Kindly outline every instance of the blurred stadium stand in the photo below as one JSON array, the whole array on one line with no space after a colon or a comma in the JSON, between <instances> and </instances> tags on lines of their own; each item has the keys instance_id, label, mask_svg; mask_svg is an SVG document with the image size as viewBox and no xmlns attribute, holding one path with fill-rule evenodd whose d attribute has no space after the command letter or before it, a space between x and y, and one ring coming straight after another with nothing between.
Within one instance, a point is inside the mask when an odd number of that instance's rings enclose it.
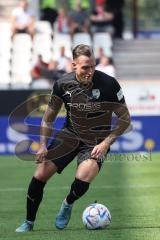
<instances>
[{"instance_id":1,"label":"blurred stadium stand","mask_svg":"<svg viewBox=\"0 0 160 240\"><path fill-rule=\"evenodd\" d=\"M32 80L30 72L33 65L36 61L38 55L42 55L44 61L49 62L51 58L55 59L59 57L59 48L65 45L65 52L67 57L71 58L71 48L80 43L92 45L97 58L99 48L101 47L104 49L104 53L109 57L113 58L117 74L118 80L145 80L149 79L156 80L160 80L160 70L159 66L160 60L160 47L159 40L151 39L146 39L112 40L111 36L107 33L95 33L91 39L90 33L78 33L74 35L73 40L69 35L56 33L54 27L53 29L49 23L50 22L37 20L35 27L36 32L33 38L26 34L17 34L12 41L11 36L11 26L9 21L10 19L11 10L17 5L18 0L1 0L0 5L1 10L0 27L0 62L1 66L0 71L1 78L0 79L0 89L12 89L19 88L25 89L30 87Z\"/></svg>"},{"instance_id":2,"label":"blurred stadium stand","mask_svg":"<svg viewBox=\"0 0 160 240\"><path fill-rule=\"evenodd\" d=\"M29 87L32 80L30 74L32 63L35 62L38 55L42 55L44 61L48 62L52 57L57 58L59 57L59 51L60 47L65 46L65 51L67 56L71 58L71 49L76 45L80 43L88 44L93 46L96 56L99 48L100 47L104 48L106 54L110 57L112 56L112 41L110 35L106 33L95 33L92 40L89 34L85 33L79 33L75 34L72 41L70 35L66 34L62 34L54 33L49 27L48 23L43 21L41 26L41 21L38 21L37 27L38 31L34 36L32 41L31 37L27 34L16 34L13 40L11 38L11 33L10 24L1 22L0 25L0 33L1 37L0 42L0 63L2 63L4 67L0 70L1 72L0 88L8 88L9 86L12 88L24 88Z\"/></svg>"},{"instance_id":3,"label":"blurred stadium stand","mask_svg":"<svg viewBox=\"0 0 160 240\"><path fill-rule=\"evenodd\" d=\"M6 20L10 19L10 15L12 10L16 5L18 1L19 0L1 0L0 3L0 21L4 20L8 21Z\"/></svg>"},{"instance_id":4,"label":"blurred stadium stand","mask_svg":"<svg viewBox=\"0 0 160 240\"><path fill-rule=\"evenodd\" d=\"M71 54L72 42L71 38L69 34L65 34L55 33L53 35L53 56L55 59L59 57L59 51L62 46L65 46L65 51L67 56L70 57L71 57Z\"/></svg>"},{"instance_id":5,"label":"blurred stadium stand","mask_svg":"<svg viewBox=\"0 0 160 240\"><path fill-rule=\"evenodd\" d=\"M114 41L113 53L113 58L115 63L117 74L118 79L127 80L160 80L160 66L159 68L160 62L160 40L152 39L132 39L130 40L118 40Z\"/></svg>"},{"instance_id":6,"label":"blurred stadium stand","mask_svg":"<svg viewBox=\"0 0 160 240\"><path fill-rule=\"evenodd\" d=\"M18 34L12 39L11 35L12 35L10 19L12 10L17 6L18 0L1 0L0 5L1 12L0 19L0 62L1 66L0 73L1 76L0 81L0 89L30 89L32 80L30 72L33 65L36 62L38 54L39 56L40 54L45 62L49 62L53 58L56 60L59 56L59 51L61 47L65 45L65 53L67 57L71 58L71 49L76 45L80 43L88 44L93 46L96 55L97 57L99 47L104 48L104 52L110 57L112 56L112 40L109 34L105 33L99 34L100 33L94 34L93 39L91 37L88 33L78 33L74 35L73 40L69 35L65 34L60 34L56 33L54 27L52 28L48 21L44 21L36 20L35 29L35 34L33 38L26 34ZM30 6L35 7L38 1L37 0L35 4ZM29 1L30 3L33 1Z\"/></svg>"}]
</instances>

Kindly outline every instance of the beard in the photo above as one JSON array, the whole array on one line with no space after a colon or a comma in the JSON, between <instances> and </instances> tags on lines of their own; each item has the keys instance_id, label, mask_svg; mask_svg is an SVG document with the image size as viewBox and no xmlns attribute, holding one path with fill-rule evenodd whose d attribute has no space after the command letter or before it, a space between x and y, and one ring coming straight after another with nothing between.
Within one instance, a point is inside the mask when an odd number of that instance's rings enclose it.
<instances>
[{"instance_id":1,"label":"beard","mask_svg":"<svg viewBox=\"0 0 160 240\"><path fill-rule=\"evenodd\" d=\"M93 75L80 75L82 76L77 76L77 78L80 82L85 83L91 82L93 77Z\"/></svg>"}]
</instances>

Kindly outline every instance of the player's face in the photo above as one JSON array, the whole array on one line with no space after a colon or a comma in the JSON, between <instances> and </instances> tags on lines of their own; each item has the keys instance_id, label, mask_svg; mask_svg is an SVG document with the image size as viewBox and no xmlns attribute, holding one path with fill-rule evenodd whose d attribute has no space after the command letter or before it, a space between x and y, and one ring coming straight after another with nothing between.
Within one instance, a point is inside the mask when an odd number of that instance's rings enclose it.
<instances>
[{"instance_id":1,"label":"player's face","mask_svg":"<svg viewBox=\"0 0 160 240\"><path fill-rule=\"evenodd\" d=\"M78 80L85 83L85 82L89 82L93 80L92 79L95 69L95 65L96 65L94 57L90 57L84 56L82 55L75 59L73 63L73 67L76 73L76 76Z\"/></svg>"}]
</instances>

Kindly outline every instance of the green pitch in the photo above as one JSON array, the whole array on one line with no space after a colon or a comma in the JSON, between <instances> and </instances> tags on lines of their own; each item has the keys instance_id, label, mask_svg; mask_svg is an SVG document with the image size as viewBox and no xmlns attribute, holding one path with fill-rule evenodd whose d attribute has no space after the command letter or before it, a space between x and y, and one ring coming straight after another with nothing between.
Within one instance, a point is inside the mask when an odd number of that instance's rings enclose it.
<instances>
[{"instance_id":1,"label":"green pitch","mask_svg":"<svg viewBox=\"0 0 160 240\"><path fill-rule=\"evenodd\" d=\"M19 234L14 232L15 228L24 220L25 212L25 198L28 184L33 173L35 165L33 162L25 162L20 160L15 157L0 157L0 240L26 240L30 239L37 240L95 240L117 240L160 240L160 154L156 153L147 156L137 155L133 158L120 156L119 161L117 157L106 160L100 174L92 184L87 194L74 205L72 217L68 227L64 230L57 230L53 225L54 220L62 201L69 190L69 186L73 179L76 166L74 162L64 171L62 175L55 175L49 182L45 190L44 198L39 210L33 233ZM95 201L95 200L107 206L111 212L112 218L112 223L108 229L96 231L86 230L83 225L81 219L82 212L86 206Z\"/></svg>"}]
</instances>

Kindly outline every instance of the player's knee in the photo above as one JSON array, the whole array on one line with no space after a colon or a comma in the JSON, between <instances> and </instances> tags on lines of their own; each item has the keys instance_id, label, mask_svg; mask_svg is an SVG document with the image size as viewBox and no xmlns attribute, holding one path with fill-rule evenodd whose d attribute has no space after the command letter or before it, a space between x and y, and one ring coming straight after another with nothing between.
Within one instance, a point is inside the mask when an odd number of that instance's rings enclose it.
<instances>
[{"instance_id":1,"label":"player's knee","mask_svg":"<svg viewBox=\"0 0 160 240\"><path fill-rule=\"evenodd\" d=\"M43 182L47 182L52 175L57 171L56 167L51 163L47 162L46 162L39 164L39 165L36 170L34 176L34 177Z\"/></svg>"},{"instance_id":2,"label":"player's knee","mask_svg":"<svg viewBox=\"0 0 160 240\"><path fill-rule=\"evenodd\" d=\"M77 179L81 179L83 181L87 182L91 182L95 177L98 173L99 171L99 167L96 161L94 160L87 160L80 164L80 165L77 171L76 176Z\"/></svg>"},{"instance_id":3,"label":"player's knee","mask_svg":"<svg viewBox=\"0 0 160 240\"><path fill-rule=\"evenodd\" d=\"M40 181L45 182L47 182L48 178L48 174L43 170L39 170L35 172L34 177Z\"/></svg>"},{"instance_id":4,"label":"player's knee","mask_svg":"<svg viewBox=\"0 0 160 240\"><path fill-rule=\"evenodd\" d=\"M91 181L90 178L89 173L82 173L80 172L76 174L76 178L82 181L86 182L90 182Z\"/></svg>"}]
</instances>

